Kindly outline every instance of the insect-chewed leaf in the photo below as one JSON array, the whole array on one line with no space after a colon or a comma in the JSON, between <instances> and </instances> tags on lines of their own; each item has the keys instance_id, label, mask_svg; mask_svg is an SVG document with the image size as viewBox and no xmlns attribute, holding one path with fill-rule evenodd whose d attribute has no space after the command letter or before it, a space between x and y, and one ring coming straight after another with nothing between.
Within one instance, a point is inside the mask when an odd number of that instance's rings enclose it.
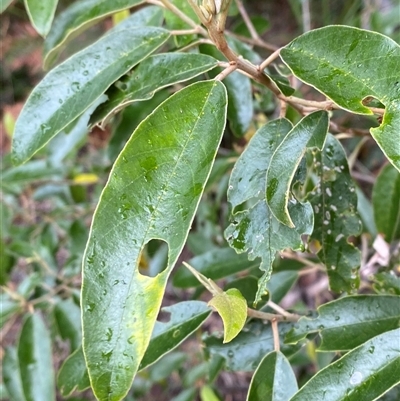
<instances>
[{"instance_id":1,"label":"insect-chewed leaf","mask_svg":"<svg viewBox=\"0 0 400 401\"><path fill-rule=\"evenodd\" d=\"M131 386L132 381L147 348L159 309L167 279L182 249L207 180L225 127L227 99L224 85L217 81L203 81L184 88L166 100L140 124L116 161L95 213L84 259L82 296L83 346L93 389L99 400L115 401L123 399ZM139 273L139 264L143 247L153 239L161 239L169 245L168 263L166 269L153 278Z\"/></svg>"},{"instance_id":2,"label":"insect-chewed leaf","mask_svg":"<svg viewBox=\"0 0 400 401\"><path fill-rule=\"evenodd\" d=\"M314 208L315 228L310 239L318 241L321 247L317 255L327 268L331 289L336 292L351 291L358 287L359 280L357 270L360 265L360 251L348 242L348 237L359 234L361 230L361 222L357 212L357 197L354 184L349 172L346 155L340 143L332 135L328 135L326 144L322 152L314 151L313 169L319 180L317 185L308 198Z\"/></svg>"},{"instance_id":3,"label":"insect-chewed leaf","mask_svg":"<svg viewBox=\"0 0 400 401\"><path fill-rule=\"evenodd\" d=\"M371 134L393 165L400 171L400 107L400 46L395 41L378 33L345 26L330 26L308 32L295 39L280 52L282 59L299 79L313 86L326 95L343 108L359 114L372 114L371 110L363 104L363 100L371 96L377 98L385 107L385 112L382 123L379 127L371 129Z\"/></svg>"}]
</instances>

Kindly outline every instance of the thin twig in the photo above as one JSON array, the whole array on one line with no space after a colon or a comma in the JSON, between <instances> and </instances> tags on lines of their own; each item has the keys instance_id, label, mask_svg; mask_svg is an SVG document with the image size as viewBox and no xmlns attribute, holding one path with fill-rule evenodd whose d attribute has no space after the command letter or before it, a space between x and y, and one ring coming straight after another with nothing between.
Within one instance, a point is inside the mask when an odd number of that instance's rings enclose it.
<instances>
[{"instance_id":1,"label":"thin twig","mask_svg":"<svg viewBox=\"0 0 400 401\"><path fill-rule=\"evenodd\" d=\"M261 311L250 308L247 308L247 315L250 317L257 318L262 320L266 320L270 321L275 320L277 321L296 322L302 317L296 314L291 314L286 312L285 316Z\"/></svg>"},{"instance_id":2,"label":"thin twig","mask_svg":"<svg viewBox=\"0 0 400 401\"><path fill-rule=\"evenodd\" d=\"M274 342L274 349L276 352L280 351L280 343L279 336L278 321L275 319L274 318L271 322L272 329Z\"/></svg>"},{"instance_id":3,"label":"thin twig","mask_svg":"<svg viewBox=\"0 0 400 401\"><path fill-rule=\"evenodd\" d=\"M227 77L227 76L233 72L237 69L237 64L235 63L231 63L231 64L218 74L215 78L215 80L219 80L220 81Z\"/></svg>"},{"instance_id":4,"label":"thin twig","mask_svg":"<svg viewBox=\"0 0 400 401\"><path fill-rule=\"evenodd\" d=\"M171 30L170 33L172 35L178 36L181 35L185 35L198 34L199 32L198 27L199 29L199 26L193 29L181 30Z\"/></svg>"},{"instance_id":5,"label":"thin twig","mask_svg":"<svg viewBox=\"0 0 400 401\"><path fill-rule=\"evenodd\" d=\"M242 1L240 0L236 0L236 3L239 11L250 33L251 37L255 40L259 41L261 39L260 38L248 14L246 10L243 5Z\"/></svg>"},{"instance_id":6,"label":"thin twig","mask_svg":"<svg viewBox=\"0 0 400 401\"><path fill-rule=\"evenodd\" d=\"M242 41L251 45L263 48L271 51L275 51L279 49L279 47L275 45L268 43L261 39L256 40L256 39L246 37L235 33L228 30L225 30L226 34Z\"/></svg>"},{"instance_id":7,"label":"thin twig","mask_svg":"<svg viewBox=\"0 0 400 401\"><path fill-rule=\"evenodd\" d=\"M193 42L192 42L186 46L181 48L177 49L177 52L184 52L196 46L203 44L207 44L214 45L214 43L209 39L202 38Z\"/></svg>"},{"instance_id":8,"label":"thin twig","mask_svg":"<svg viewBox=\"0 0 400 401\"><path fill-rule=\"evenodd\" d=\"M277 58L278 58L280 54L281 48L280 48L275 51L265 60L259 65L259 69L262 71L272 62Z\"/></svg>"}]
</instances>

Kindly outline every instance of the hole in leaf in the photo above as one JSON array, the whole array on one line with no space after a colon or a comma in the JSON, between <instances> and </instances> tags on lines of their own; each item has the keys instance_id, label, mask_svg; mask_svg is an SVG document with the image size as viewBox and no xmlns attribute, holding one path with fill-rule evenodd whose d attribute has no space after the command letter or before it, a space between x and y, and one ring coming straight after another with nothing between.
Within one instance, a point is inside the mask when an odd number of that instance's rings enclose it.
<instances>
[{"instance_id":1,"label":"hole in leaf","mask_svg":"<svg viewBox=\"0 0 400 401\"><path fill-rule=\"evenodd\" d=\"M141 253L138 267L141 274L150 277L154 277L165 270L167 266L168 262L168 246L166 242L162 240L156 239L152 239L145 245Z\"/></svg>"},{"instance_id":2,"label":"hole in leaf","mask_svg":"<svg viewBox=\"0 0 400 401\"><path fill-rule=\"evenodd\" d=\"M170 321L171 317L171 313L168 311L164 310L164 308L162 308L159 313L157 317L157 321L164 323L168 323Z\"/></svg>"},{"instance_id":3,"label":"hole in leaf","mask_svg":"<svg viewBox=\"0 0 400 401\"><path fill-rule=\"evenodd\" d=\"M371 107L385 109L385 107L376 97L372 96L367 96L363 99L362 100L362 104L367 107Z\"/></svg>"}]
</instances>

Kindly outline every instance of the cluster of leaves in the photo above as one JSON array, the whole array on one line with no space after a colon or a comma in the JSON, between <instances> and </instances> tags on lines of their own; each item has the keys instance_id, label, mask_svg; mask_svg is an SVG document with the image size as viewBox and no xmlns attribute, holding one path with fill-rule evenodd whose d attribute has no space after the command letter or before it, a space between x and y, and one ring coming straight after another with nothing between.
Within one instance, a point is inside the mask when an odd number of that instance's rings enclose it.
<instances>
[{"instance_id":1,"label":"cluster of leaves","mask_svg":"<svg viewBox=\"0 0 400 401\"><path fill-rule=\"evenodd\" d=\"M4 390L12 401L56 400L56 387L64 398L91 388L97 400L119 400L145 396L151 384L171 376L171 366L184 376L177 400L219 399L217 380L220 371L254 372L247 393L247 400L374 400L384 395L396 398L400 375L400 258L399 254L400 224L400 45L383 34L346 26L328 26L300 35L278 52L283 63L271 67L251 45L265 46L255 27L266 29L261 20L247 21L251 39L240 24L226 42L221 32L226 14L247 16L241 1L231 2L163 0L153 6L142 0L86 0L72 3L52 22L57 2L24 1L31 22L44 39L44 67L51 70L33 90L16 122L11 155L5 157L2 175L1 300L1 325L6 332L23 318L16 345L5 348L3 363ZM303 275L316 274L339 296L305 316L304 306L295 305L290 314L278 305ZM350 175L363 143L354 133L374 138L383 165L372 187L372 205ZM115 25L96 41L54 67L65 48L77 34L110 15ZM85 144L88 131L96 125L113 130L107 149L94 152ZM184 301L161 308L167 284L183 248L193 258L176 270L170 283ZM223 319L224 333L214 331L197 340L188 337L212 320L212 307ZM338 126L343 112L366 116L369 131ZM52 351L67 343L68 347L55 379ZM326 96L328 101L308 100L302 97L307 84ZM201 342L202 350L184 353L176 350L185 341ZM313 363L318 373L302 376L296 367ZM198 299L205 288L214 295L209 304ZM352 152L348 157L341 141L351 137ZM16 287L9 278L22 271L24 278ZM204 23L213 41L198 39L209 34L199 23ZM296 86L294 76L305 85ZM377 125L374 114L383 119ZM275 258L279 253L289 259Z\"/></svg>"}]
</instances>

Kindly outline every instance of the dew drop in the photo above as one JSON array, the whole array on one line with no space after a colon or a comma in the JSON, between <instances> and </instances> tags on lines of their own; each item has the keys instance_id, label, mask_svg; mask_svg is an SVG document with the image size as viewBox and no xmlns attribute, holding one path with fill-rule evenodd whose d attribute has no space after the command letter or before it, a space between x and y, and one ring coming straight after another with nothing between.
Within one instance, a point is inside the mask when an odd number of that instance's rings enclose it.
<instances>
[{"instance_id":1,"label":"dew drop","mask_svg":"<svg viewBox=\"0 0 400 401\"><path fill-rule=\"evenodd\" d=\"M361 372L355 371L357 372L354 372L350 379L350 384L353 385L357 385L361 383L362 381L363 376Z\"/></svg>"}]
</instances>

